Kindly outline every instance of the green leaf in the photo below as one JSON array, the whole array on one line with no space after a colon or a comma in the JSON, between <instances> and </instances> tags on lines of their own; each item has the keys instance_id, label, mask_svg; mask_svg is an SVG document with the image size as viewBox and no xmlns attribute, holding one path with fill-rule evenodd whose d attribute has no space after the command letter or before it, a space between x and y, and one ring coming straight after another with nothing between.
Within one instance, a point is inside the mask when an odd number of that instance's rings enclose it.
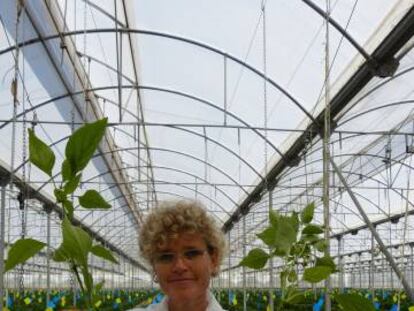
<instances>
[{"instance_id":1,"label":"green leaf","mask_svg":"<svg viewBox=\"0 0 414 311\"><path fill-rule=\"evenodd\" d=\"M63 182L70 180L72 177L72 171L70 166L70 162L66 159L65 159L62 164L61 171L62 176L63 180Z\"/></svg>"},{"instance_id":2,"label":"green leaf","mask_svg":"<svg viewBox=\"0 0 414 311\"><path fill-rule=\"evenodd\" d=\"M111 205L104 200L99 193L95 190L88 190L80 197L79 198L79 203L82 207L87 208L92 208L96 209L99 208L103 209L107 209L111 208Z\"/></svg>"},{"instance_id":3,"label":"green leaf","mask_svg":"<svg viewBox=\"0 0 414 311\"><path fill-rule=\"evenodd\" d=\"M275 247L279 249L279 251L289 253L292 244L296 242L297 238L297 233L295 230L295 220L290 217L286 216L279 216L278 221L276 228L276 234Z\"/></svg>"},{"instance_id":4,"label":"green leaf","mask_svg":"<svg viewBox=\"0 0 414 311\"><path fill-rule=\"evenodd\" d=\"M21 239L16 241L11 247L8 253L8 258L5 263L4 273L12 269L17 265L25 262L32 257L38 253L46 244L42 242L33 239L27 238L29 239Z\"/></svg>"},{"instance_id":5,"label":"green leaf","mask_svg":"<svg viewBox=\"0 0 414 311\"><path fill-rule=\"evenodd\" d=\"M104 134L107 123L107 118L105 118L92 123L86 124L75 131L70 137L66 146L65 153L66 157L69 162L71 171L71 176L84 169L93 155L99 144Z\"/></svg>"},{"instance_id":6,"label":"green leaf","mask_svg":"<svg viewBox=\"0 0 414 311\"><path fill-rule=\"evenodd\" d=\"M54 194L57 201L58 202L60 203L65 201L67 200L67 196L65 192L61 189L57 188L55 189L54 190Z\"/></svg>"},{"instance_id":7,"label":"green leaf","mask_svg":"<svg viewBox=\"0 0 414 311\"><path fill-rule=\"evenodd\" d=\"M316 225L312 224L308 224L302 231L302 234L320 234L324 232L321 226Z\"/></svg>"},{"instance_id":8,"label":"green leaf","mask_svg":"<svg viewBox=\"0 0 414 311\"><path fill-rule=\"evenodd\" d=\"M315 206L314 202L312 202L305 207L301 213L301 218L302 222L306 224L310 223L313 219L314 215Z\"/></svg>"},{"instance_id":9,"label":"green leaf","mask_svg":"<svg viewBox=\"0 0 414 311\"><path fill-rule=\"evenodd\" d=\"M276 229L273 227L268 227L262 232L256 235L266 244L266 245L270 247L274 247L277 236L276 235Z\"/></svg>"},{"instance_id":10,"label":"green leaf","mask_svg":"<svg viewBox=\"0 0 414 311\"><path fill-rule=\"evenodd\" d=\"M305 296L304 292L299 291L295 289L292 288L287 291L286 297L284 301L289 304L298 304L303 302L305 298Z\"/></svg>"},{"instance_id":11,"label":"green leaf","mask_svg":"<svg viewBox=\"0 0 414 311\"><path fill-rule=\"evenodd\" d=\"M29 158L30 162L37 166L41 170L51 177L52 177L52 170L54 166L55 160L55 156L53 152L50 147L38 138L36 136L33 130L29 128Z\"/></svg>"},{"instance_id":12,"label":"green leaf","mask_svg":"<svg viewBox=\"0 0 414 311\"><path fill-rule=\"evenodd\" d=\"M94 255L102 258L113 263L118 264L118 262L112 254L110 250L107 249L100 245L94 245L91 250L91 251Z\"/></svg>"},{"instance_id":13,"label":"green leaf","mask_svg":"<svg viewBox=\"0 0 414 311\"><path fill-rule=\"evenodd\" d=\"M280 257L285 257L288 253L289 249L283 248L275 248L273 252L271 253L275 256Z\"/></svg>"},{"instance_id":14,"label":"green leaf","mask_svg":"<svg viewBox=\"0 0 414 311\"><path fill-rule=\"evenodd\" d=\"M70 194L74 192L78 186L80 182L81 177L81 173L70 179L69 180L65 185L64 187L64 191L66 194Z\"/></svg>"},{"instance_id":15,"label":"green leaf","mask_svg":"<svg viewBox=\"0 0 414 311\"><path fill-rule=\"evenodd\" d=\"M336 271L336 265L334 262L333 258L329 256L323 256L325 257L317 258L316 261L315 266L325 266L330 268L332 273Z\"/></svg>"},{"instance_id":16,"label":"green leaf","mask_svg":"<svg viewBox=\"0 0 414 311\"><path fill-rule=\"evenodd\" d=\"M92 247L92 240L88 233L83 230L82 228L72 225L69 220L65 217L62 222L63 247L66 253L72 258L79 264L83 266L87 266L87 257Z\"/></svg>"},{"instance_id":17,"label":"green leaf","mask_svg":"<svg viewBox=\"0 0 414 311\"><path fill-rule=\"evenodd\" d=\"M64 246L65 245L61 244L58 249L57 249L53 252L53 256L52 259L56 262L63 262L68 261L69 258L70 260L70 256L64 248Z\"/></svg>"},{"instance_id":18,"label":"green leaf","mask_svg":"<svg viewBox=\"0 0 414 311\"><path fill-rule=\"evenodd\" d=\"M293 227L294 228L296 233L299 231L299 218L298 213L294 211L291 216L290 219L291 217L291 223Z\"/></svg>"},{"instance_id":19,"label":"green leaf","mask_svg":"<svg viewBox=\"0 0 414 311\"><path fill-rule=\"evenodd\" d=\"M306 234L308 235L302 235L301 237L301 241L303 241L307 242L311 244L313 244L319 241L320 241L320 237L316 235L310 234Z\"/></svg>"},{"instance_id":20,"label":"green leaf","mask_svg":"<svg viewBox=\"0 0 414 311\"><path fill-rule=\"evenodd\" d=\"M375 311L375 309L371 301L366 298L361 296L357 294L339 294L335 296L335 299L342 308L345 311Z\"/></svg>"},{"instance_id":21,"label":"green leaf","mask_svg":"<svg viewBox=\"0 0 414 311\"><path fill-rule=\"evenodd\" d=\"M305 269L303 277L304 280L309 282L312 283L317 283L329 277L329 276L332 272L332 271L331 267L325 266L318 266L314 267Z\"/></svg>"},{"instance_id":22,"label":"green leaf","mask_svg":"<svg viewBox=\"0 0 414 311\"><path fill-rule=\"evenodd\" d=\"M241 262L238 264L241 266L245 266L254 269L260 269L264 267L267 262L269 258L269 256L266 252L259 248L255 248L250 251L247 256L243 258Z\"/></svg>"},{"instance_id":23,"label":"green leaf","mask_svg":"<svg viewBox=\"0 0 414 311\"><path fill-rule=\"evenodd\" d=\"M322 239L315 243L315 245L314 245L316 249L320 252L324 252L325 251L327 247L327 243L326 240Z\"/></svg>"}]
</instances>

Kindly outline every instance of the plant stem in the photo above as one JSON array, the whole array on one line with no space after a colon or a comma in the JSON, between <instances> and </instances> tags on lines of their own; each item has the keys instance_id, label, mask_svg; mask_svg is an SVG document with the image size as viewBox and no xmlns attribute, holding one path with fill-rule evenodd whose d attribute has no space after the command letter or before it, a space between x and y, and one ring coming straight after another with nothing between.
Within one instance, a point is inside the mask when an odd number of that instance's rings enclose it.
<instances>
[{"instance_id":1,"label":"plant stem","mask_svg":"<svg viewBox=\"0 0 414 311\"><path fill-rule=\"evenodd\" d=\"M88 310L92 310L90 304L90 299L89 295L86 291L84 287L78 271L76 265L72 263L71 265L74 272L76 276L78 282L81 288L81 290L85 298L86 298L85 301L87 309Z\"/></svg>"}]
</instances>

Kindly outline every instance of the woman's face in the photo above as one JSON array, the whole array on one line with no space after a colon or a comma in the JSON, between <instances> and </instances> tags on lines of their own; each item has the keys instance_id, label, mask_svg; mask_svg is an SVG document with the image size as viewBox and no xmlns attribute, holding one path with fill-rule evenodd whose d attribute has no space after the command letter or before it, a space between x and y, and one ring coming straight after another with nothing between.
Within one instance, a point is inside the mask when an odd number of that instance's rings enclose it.
<instances>
[{"instance_id":1,"label":"woman's face","mask_svg":"<svg viewBox=\"0 0 414 311\"><path fill-rule=\"evenodd\" d=\"M217 269L218 261L216 252L209 254L206 243L200 233L188 233L184 232L179 234L177 238L172 239L163 247L158 250L153 261L153 267L159 283L162 289L171 301L177 301L182 302L194 300L203 300L206 295L211 275Z\"/></svg>"}]
</instances>

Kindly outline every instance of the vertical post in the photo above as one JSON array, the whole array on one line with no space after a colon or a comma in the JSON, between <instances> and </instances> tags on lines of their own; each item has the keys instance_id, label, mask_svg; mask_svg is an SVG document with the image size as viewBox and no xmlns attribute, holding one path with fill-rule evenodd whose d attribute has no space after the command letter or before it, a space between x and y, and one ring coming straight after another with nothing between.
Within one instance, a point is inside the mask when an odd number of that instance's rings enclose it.
<instances>
[{"instance_id":1,"label":"vertical post","mask_svg":"<svg viewBox=\"0 0 414 311\"><path fill-rule=\"evenodd\" d=\"M242 267L243 277L243 310L246 311L247 309L246 289L246 270L245 266ZM246 253L246 246L247 242L246 237L246 215L244 215L243 218L243 256L244 258L247 254Z\"/></svg>"},{"instance_id":2,"label":"vertical post","mask_svg":"<svg viewBox=\"0 0 414 311\"><path fill-rule=\"evenodd\" d=\"M364 221L371 232L374 236L376 241L378 244L380 249L384 255L390 265L400 280L408 297L410 297L411 302L414 302L414 293L411 288L402 272L398 267L394 259L390 253L386 248L385 245L374 227L372 223L363 209L358 200L353 192L349 187L346 181L341 172L331 157L330 159L331 165L341 181L343 185L347 191L351 199L357 208Z\"/></svg>"},{"instance_id":3,"label":"vertical post","mask_svg":"<svg viewBox=\"0 0 414 311\"><path fill-rule=\"evenodd\" d=\"M371 258L369 276L369 289L371 293L371 298L373 303L375 298L375 294L374 283L375 285L374 278L374 262L375 252L374 254L375 248L374 250L375 246L374 236L375 235L371 234Z\"/></svg>"},{"instance_id":4,"label":"vertical post","mask_svg":"<svg viewBox=\"0 0 414 311\"><path fill-rule=\"evenodd\" d=\"M1 194L0 211L0 296L1 308L3 311L3 299L5 291L4 290L4 269L5 247L5 216L6 192L6 188L8 181L4 177L0 179ZM6 299L6 304L7 302L7 297Z\"/></svg>"},{"instance_id":5,"label":"vertical post","mask_svg":"<svg viewBox=\"0 0 414 311\"><path fill-rule=\"evenodd\" d=\"M413 255L414 256L413 246L414 245L410 244L410 251L411 267L411 286L414 286L414 259Z\"/></svg>"},{"instance_id":6,"label":"vertical post","mask_svg":"<svg viewBox=\"0 0 414 311\"><path fill-rule=\"evenodd\" d=\"M337 241L338 239L338 256L337 254L338 260L338 268L340 272L339 273L339 289L340 293L343 293L344 287L344 274L342 262L342 253L341 255L342 249L342 236L338 236Z\"/></svg>"},{"instance_id":7,"label":"vertical post","mask_svg":"<svg viewBox=\"0 0 414 311\"><path fill-rule=\"evenodd\" d=\"M324 92L325 102L324 118L323 137L323 194L322 198L323 202L323 214L324 236L326 247L324 252L325 256L330 256L330 210L329 203L330 173L329 175L330 165L329 161L330 157L330 139L331 131L330 120L331 122L330 103L331 99L330 92L330 66L329 27L330 5L330 0L326 0L325 32L326 37L325 48L325 60L324 64L325 70ZM331 303L329 294L331 285L330 282L330 276L325 281L325 311L331 311Z\"/></svg>"},{"instance_id":8,"label":"vertical post","mask_svg":"<svg viewBox=\"0 0 414 311\"><path fill-rule=\"evenodd\" d=\"M382 295L384 295L385 283L385 259L383 255L382 256L381 260L382 266Z\"/></svg>"},{"instance_id":9,"label":"vertical post","mask_svg":"<svg viewBox=\"0 0 414 311\"><path fill-rule=\"evenodd\" d=\"M358 275L359 273L359 287L361 290L362 286L362 270L363 272L362 268L361 257L361 253L358 253L358 257L359 267L358 269L359 271Z\"/></svg>"},{"instance_id":10,"label":"vertical post","mask_svg":"<svg viewBox=\"0 0 414 311\"><path fill-rule=\"evenodd\" d=\"M269 299L270 311L274 311L273 292L274 283L273 268L273 258L270 258L269 263ZM273 211L273 190L269 190L268 194L269 198L269 214L272 209ZM269 217L269 221L270 223L270 219Z\"/></svg>"},{"instance_id":11,"label":"vertical post","mask_svg":"<svg viewBox=\"0 0 414 311\"><path fill-rule=\"evenodd\" d=\"M230 260L231 255L231 251L230 236L230 230L228 233L228 245L229 249L228 260L228 298L229 306L231 303L230 297L231 287L231 258Z\"/></svg>"},{"instance_id":12,"label":"vertical post","mask_svg":"<svg viewBox=\"0 0 414 311\"><path fill-rule=\"evenodd\" d=\"M50 267L51 247L51 207L45 204L44 208L46 213L47 219L47 242L46 263L46 267L47 271L46 278L46 309L48 305L50 300Z\"/></svg>"}]
</instances>

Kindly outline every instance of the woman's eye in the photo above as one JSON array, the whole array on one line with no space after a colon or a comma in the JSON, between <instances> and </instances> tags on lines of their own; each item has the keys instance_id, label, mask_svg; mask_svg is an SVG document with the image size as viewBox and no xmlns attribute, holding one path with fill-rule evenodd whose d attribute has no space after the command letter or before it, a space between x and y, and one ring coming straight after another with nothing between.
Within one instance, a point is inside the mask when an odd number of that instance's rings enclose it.
<instances>
[{"instance_id":1,"label":"woman's eye","mask_svg":"<svg viewBox=\"0 0 414 311\"><path fill-rule=\"evenodd\" d=\"M186 251L184 254L187 259L193 259L198 257L202 255L203 253L203 251L199 250L188 250L190 251Z\"/></svg>"},{"instance_id":2,"label":"woman's eye","mask_svg":"<svg viewBox=\"0 0 414 311\"><path fill-rule=\"evenodd\" d=\"M174 258L174 255L173 254L165 253L166 254L161 254L157 257L157 261L162 262L172 262Z\"/></svg>"}]
</instances>

